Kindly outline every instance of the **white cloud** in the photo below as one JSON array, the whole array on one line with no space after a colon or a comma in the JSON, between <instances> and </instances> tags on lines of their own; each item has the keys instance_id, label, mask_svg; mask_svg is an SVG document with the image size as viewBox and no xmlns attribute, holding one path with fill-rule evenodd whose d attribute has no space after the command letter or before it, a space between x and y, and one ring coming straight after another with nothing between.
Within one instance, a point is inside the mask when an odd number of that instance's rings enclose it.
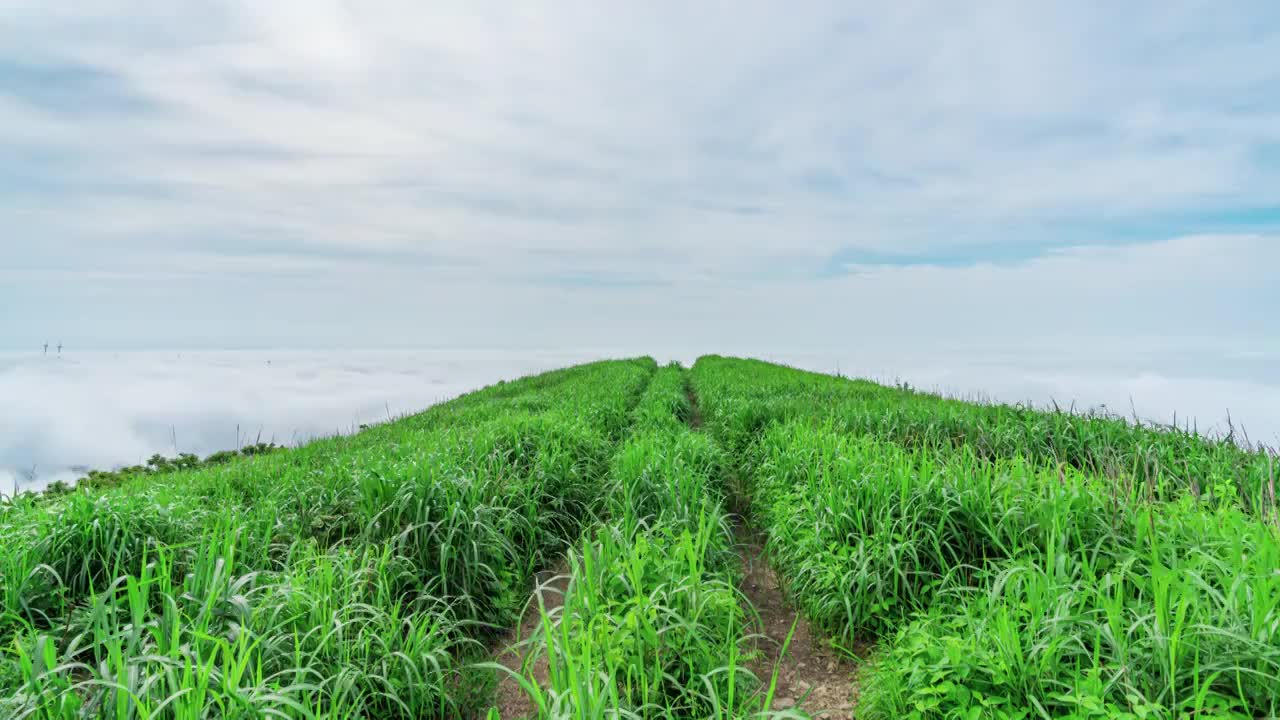
<instances>
[{"instance_id":1,"label":"white cloud","mask_svg":"<svg viewBox=\"0 0 1280 720\"><path fill-rule=\"evenodd\" d=\"M1212 348L1194 343L1128 338L1097 345L1070 341L1005 343L864 344L847 340L819 352L778 351L772 343L709 348L690 343L657 347L512 352L487 350L409 351L67 353L63 358L0 354L0 393L7 411L0 417L0 493L83 475L71 466L105 468L142 462L154 453L192 452L203 454L258 440L292 443L418 410L484 384L590 359L647 353L691 363L704 350L743 352L819 371L897 381L947 393L1013 402L1058 403L1084 408L1104 404L1114 411L1166 423L1177 417L1205 431L1224 431L1226 412L1256 440L1280 445L1280 344ZM34 469L34 483L25 476Z\"/></svg>"},{"instance_id":2,"label":"white cloud","mask_svg":"<svg viewBox=\"0 0 1280 720\"><path fill-rule=\"evenodd\" d=\"M295 352L67 353L63 356L0 355L0 393L6 409L0 417L0 492L8 492L16 479L28 487L26 473L34 469L36 485L80 476L71 465L99 469L143 462L154 453L194 452L201 455L258 441L290 444L313 437L351 431L359 425L409 413L490 383L601 356L598 351L495 352L452 351L309 353Z\"/></svg>"},{"instance_id":3,"label":"white cloud","mask_svg":"<svg viewBox=\"0 0 1280 720\"><path fill-rule=\"evenodd\" d=\"M134 273L83 278L71 273L48 273L27 302L40 307L74 306L74 316L46 310L50 320L33 342L70 324L86 329L72 339L77 350L84 347L551 347L589 343L638 349L693 346L709 349L743 347L769 352L891 343L918 346L975 339L1007 345L1033 337L1075 338L1082 344L1109 337L1173 338L1246 349L1255 342L1276 342L1269 315L1280 301L1270 272L1280 261L1280 243L1274 235L1194 236L1138 246L1077 248L1026 261L953 267L930 265L850 267L855 272L818 281L787 276L726 282L724 267L712 267L706 280L699 281L700 265L677 271L648 266L640 256L619 267L606 261L585 260L597 278L556 275L529 283L545 267L513 268L489 283L461 280L452 266L408 258L260 256L252 259L204 255L162 256L141 262ZM30 272L0 273L0 280L30 277Z\"/></svg>"},{"instance_id":4,"label":"white cloud","mask_svg":"<svg viewBox=\"0 0 1280 720\"><path fill-rule=\"evenodd\" d=\"M970 389L1088 396L1111 397L1146 376L1150 394L1214 411L1213 396L1264 398L1277 381L1261 363L1239 364L1232 355L1274 352L1280 194L1280 14L1268 3L1149 2L971 3L900 2L558 4L363 2L161 2L0 0L0 345L29 348L60 335L75 347L625 346L639 351L675 347L781 354L811 350ZM127 397L96 397L122 435L96 435L131 458L155 445L137 438ZM974 359L998 352L1023 369L1033 340L1069 364L964 376ZM1167 357L1091 372L1090 355L1139 357L1174 340ZM191 400L239 417L268 414L252 400L227 408L201 390ZM64 416L21 405L47 439ZM28 379L1 389L23 395L47 386ZM24 424L7 427L0 437L32 438ZM68 419L68 438L89 431ZM361 405L355 393L332 412Z\"/></svg>"},{"instance_id":5,"label":"white cloud","mask_svg":"<svg viewBox=\"0 0 1280 720\"><path fill-rule=\"evenodd\" d=\"M1111 218L1192 208L1276 203L1276 168L1256 163L1250 150L1280 140L1280 104L1265 99L1276 83L1268 42L1276 22L1208 23L1217 7L1203 4L991 4L940 9L935 3L866 4L816 3L780 12L775 4L509 7L505 4L436 5L324 2L93 5L95 10L12 9L3 37L10 60L92 67L147 109L102 114L91 94L75 111L40 112L9 102L4 131L76 158L57 178L88 184L23 217L29 232L79 246L101 237L127 247L216 243L235 253L267 241L301 253L327 247L422 249L505 267L512 248L610 252L635 243L660 248L682 261L759 270L775 254L800 244L799 255L822 255L845 245L922 250L968 241L1016 244L1021 227L1080 215ZM821 174L839 186L820 192L804 182ZM1232 92L1256 99L1231 104Z\"/></svg>"}]
</instances>

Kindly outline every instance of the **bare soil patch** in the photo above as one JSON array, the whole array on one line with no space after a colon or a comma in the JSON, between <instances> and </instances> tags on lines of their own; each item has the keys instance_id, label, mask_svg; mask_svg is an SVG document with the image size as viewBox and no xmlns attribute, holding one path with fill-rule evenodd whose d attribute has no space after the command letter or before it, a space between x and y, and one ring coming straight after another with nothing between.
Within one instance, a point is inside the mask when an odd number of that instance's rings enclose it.
<instances>
[{"instance_id":1,"label":"bare soil patch","mask_svg":"<svg viewBox=\"0 0 1280 720\"><path fill-rule=\"evenodd\" d=\"M688 423L691 429L696 430L702 429L703 421L702 414L695 393L691 387L686 387L686 395L690 403L691 409L690 417L688 419Z\"/></svg>"},{"instance_id":2,"label":"bare soil patch","mask_svg":"<svg viewBox=\"0 0 1280 720\"><path fill-rule=\"evenodd\" d=\"M751 631L760 635L756 642L761 656L749 664L749 668L767 684L777 666L778 676L773 709L786 709L794 707L822 720L851 720L857 700L856 664L843 653L837 651L811 630L808 622L789 605L775 573L767 562L762 540L757 533L740 523L736 532L743 564L743 578L740 589L759 615L760 624ZM785 656L779 657L794 621L795 630ZM855 648L855 653L864 658L866 648Z\"/></svg>"},{"instance_id":3,"label":"bare soil patch","mask_svg":"<svg viewBox=\"0 0 1280 720\"><path fill-rule=\"evenodd\" d=\"M537 645L529 641L539 632L541 620L538 596L549 613L560 609L569 580L567 564L563 560L553 569L539 572L535 577L535 586L523 617L517 627L511 628L495 647L499 649L495 661L521 675L527 658L533 655ZM537 705L515 679L506 673L502 673L495 694L495 704L504 720L536 717ZM550 685L549 666L545 653L540 653L531 663L533 681L544 689Z\"/></svg>"}]
</instances>

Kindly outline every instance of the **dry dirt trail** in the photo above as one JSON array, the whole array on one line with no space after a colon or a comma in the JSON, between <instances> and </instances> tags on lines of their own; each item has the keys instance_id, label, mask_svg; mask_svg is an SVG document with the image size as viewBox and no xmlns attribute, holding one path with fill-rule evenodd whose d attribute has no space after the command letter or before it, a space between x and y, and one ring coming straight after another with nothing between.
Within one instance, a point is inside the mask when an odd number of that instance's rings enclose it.
<instances>
[{"instance_id":1,"label":"dry dirt trail","mask_svg":"<svg viewBox=\"0 0 1280 720\"><path fill-rule=\"evenodd\" d=\"M807 621L790 606L774 572L768 563L762 541L754 531L743 523L739 523L736 533L743 564L743 578L739 589L759 616L759 624L750 631L758 636L756 645L761 655L747 666L766 684L777 669L777 683L772 708L777 710L796 708L822 720L848 720L852 718L857 698L856 665L813 632ZM788 633L792 633L790 644L786 645ZM780 655L785 645L787 654Z\"/></svg>"},{"instance_id":2,"label":"dry dirt trail","mask_svg":"<svg viewBox=\"0 0 1280 720\"><path fill-rule=\"evenodd\" d=\"M810 628L809 624L788 602L776 575L768 562L763 539L755 529L750 527L746 518L747 503L734 486L731 507L736 520L735 535L743 566L742 579L739 589L759 618L749 630L755 637L759 656L747 666L766 685L777 671L777 681L772 709L781 710L795 708L821 720L851 720L857 700L856 665L843 654L836 651ZM695 430L702 429L703 419L695 394L689 388L688 395L692 408L690 424Z\"/></svg>"},{"instance_id":3,"label":"dry dirt trail","mask_svg":"<svg viewBox=\"0 0 1280 720\"><path fill-rule=\"evenodd\" d=\"M520 674L527 657L535 653L537 645L531 641L540 629L541 616L539 598L550 617L554 618L563 603L563 597L569 581L568 569L563 560L556 568L538 573L535 577L535 587L520 623L501 638L495 646L500 649L493 659L515 673ZM503 720L536 717L537 705L510 673L501 673L495 694L494 704ZM550 686L549 667L547 656L543 652L534 659L532 669L534 681L544 689Z\"/></svg>"}]
</instances>

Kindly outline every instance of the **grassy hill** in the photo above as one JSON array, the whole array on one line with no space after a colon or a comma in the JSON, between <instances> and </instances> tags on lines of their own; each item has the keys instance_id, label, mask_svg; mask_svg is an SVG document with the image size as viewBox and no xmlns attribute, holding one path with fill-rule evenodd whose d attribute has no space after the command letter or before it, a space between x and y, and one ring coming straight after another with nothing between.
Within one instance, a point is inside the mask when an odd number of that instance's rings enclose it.
<instances>
[{"instance_id":1,"label":"grassy hill","mask_svg":"<svg viewBox=\"0 0 1280 720\"><path fill-rule=\"evenodd\" d=\"M0 716L41 718L459 718L474 717L613 718L863 717L868 718L1253 718L1280 715L1280 528L1272 456L1231 443L1094 416L975 404L752 361L708 356L689 369L638 359L592 363L492 386L406 418L305 446L113 476L55 496L16 498L0 508ZM761 538L780 601L766 613L743 556L746 534ZM547 573L562 576L553 602L534 588ZM824 651L838 655L816 674L811 659Z\"/></svg>"}]
</instances>

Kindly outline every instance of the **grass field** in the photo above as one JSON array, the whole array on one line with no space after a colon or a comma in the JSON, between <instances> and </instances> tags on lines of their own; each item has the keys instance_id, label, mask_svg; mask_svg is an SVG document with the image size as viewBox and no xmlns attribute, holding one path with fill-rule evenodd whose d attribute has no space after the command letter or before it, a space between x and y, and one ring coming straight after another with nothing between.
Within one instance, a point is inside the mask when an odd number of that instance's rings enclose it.
<instances>
[{"instance_id":1,"label":"grass field","mask_svg":"<svg viewBox=\"0 0 1280 720\"><path fill-rule=\"evenodd\" d=\"M1280 716L1280 521L1273 456L1266 451L1108 417L975 404L747 360L707 356L688 369L645 358L593 363L495 385L408 417L300 447L108 476L68 492L12 499L0 507L0 718L835 718L1260 718ZM747 597L741 536L760 535L796 638L847 657L824 670L846 702L824 706L819 691L783 698L779 687L806 689L808 650L765 631L770 624Z\"/></svg>"}]
</instances>

